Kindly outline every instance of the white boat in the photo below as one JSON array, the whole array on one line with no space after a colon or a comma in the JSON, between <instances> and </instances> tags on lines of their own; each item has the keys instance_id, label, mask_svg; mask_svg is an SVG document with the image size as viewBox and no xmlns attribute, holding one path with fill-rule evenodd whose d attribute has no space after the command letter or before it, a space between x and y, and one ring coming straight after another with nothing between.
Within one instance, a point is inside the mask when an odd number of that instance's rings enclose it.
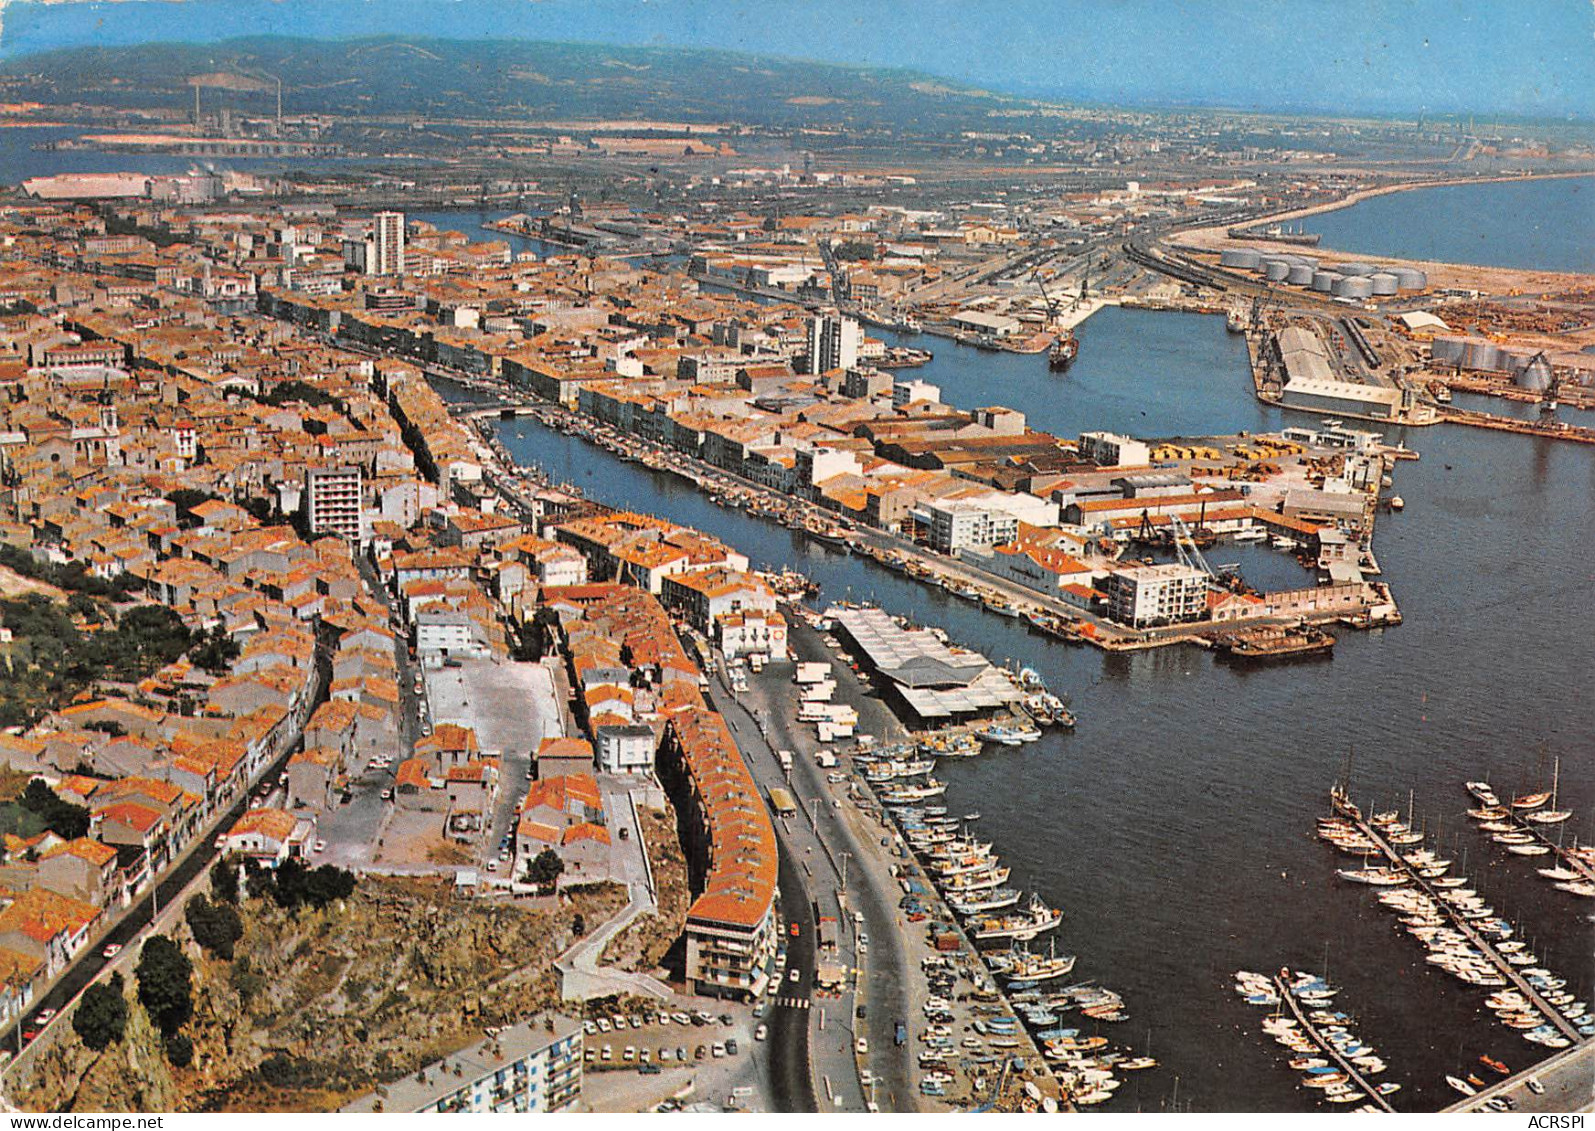
<instances>
[{"instance_id":1,"label":"white boat","mask_svg":"<svg viewBox=\"0 0 1595 1131\"><path fill-rule=\"evenodd\" d=\"M1447 1084L1465 1096L1473 1096L1477 1094L1476 1089L1465 1081L1448 1074L1445 1078Z\"/></svg>"}]
</instances>

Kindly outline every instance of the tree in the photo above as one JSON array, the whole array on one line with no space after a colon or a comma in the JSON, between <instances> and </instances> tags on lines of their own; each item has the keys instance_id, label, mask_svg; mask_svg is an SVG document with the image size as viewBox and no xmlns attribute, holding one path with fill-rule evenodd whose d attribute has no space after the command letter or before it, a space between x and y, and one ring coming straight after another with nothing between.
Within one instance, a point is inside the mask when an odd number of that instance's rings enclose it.
<instances>
[{"instance_id":1,"label":"tree","mask_svg":"<svg viewBox=\"0 0 1595 1131\"><path fill-rule=\"evenodd\" d=\"M218 900L235 906L239 900L239 882L237 869L233 862L225 858L218 861L213 867L211 873L211 893Z\"/></svg>"},{"instance_id":2,"label":"tree","mask_svg":"<svg viewBox=\"0 0 1595 1131\"><path fill-rule=\"evenodd\" d=\"M553 886L564 871L564 865L562 859L550 849L545 849L528 865L527 876L529 881L545 889Z\"/></svg>"},{"instance_id":3,"label":"tree","mask_svg":"<svg viewBox=\"0 0 1595 1131\"><path fill-rule=\"evenodd\" d=\"M41 779L35 778L27 786L20 800L22 806L38 815L51 830L64 839L71 840L86 836L89 827L90 815L87 809L61 799Z\"/></svg>"},{"instance_id":4,"label":"tree","mask_svg":"<svg viewBox=\"0 0 1595 1131\"><path fill-rule=\"evenodd\" d=\"M135 971L138 998L153 1023L167 1036L176 1033L193 1013L191 980L193 965L177 944L167 936L156 935L145 942Z\"/></svg>"},{"instance_id":5,"label":"tree","mask_svg":"<svg viewBox=\"0 0 1595 1131\"><path fill-rule=\"evenodd\" d=\"M98 1052L123 1038L128 1017L128 1008L124 993L125 983L121 973L114 973L105 983L98 983L88 988L73 1015L73 1028L86 1047Z\"/></svg>"},{"instance_id":6,"label":"tree","mask_svg":"<svg viewBox=\"0 0 1595 1131\"><path fill-rule=\"evenodd\" d=\"M237 659L241 651L239 643L218 624L211 629L209 633L195 636L195 643L189 654L192 662L212 675L221 675L228 671L233 661Z\"/></svg>"},{"instance_id":7,"label":"tree","mask_svg":"<svg viewBox=\"0 0 1595 1131\"><path fill-rule=\"evenodd\" d=\"M243 927L237 911L230 903L219 901L213 903L204 894L197 894L189 900L184 909L185 918L196 942L207 951L225 961L232 961L236 942L243 936Z\"/></svg>"},{"instance_id":8,"label":"tree","mask_svg":"<svg viewBox=\"0 0 1595 1131\"><path fill-rule=\"evenodd\" d=\"M178 1033L173 1033L166 1036L164 1043L165 1052L168 1060L173 1066L180 1068L186 1067L192 1063L194 1051L192 1041L186 1034Z\"/></svg>"}]
</instances>

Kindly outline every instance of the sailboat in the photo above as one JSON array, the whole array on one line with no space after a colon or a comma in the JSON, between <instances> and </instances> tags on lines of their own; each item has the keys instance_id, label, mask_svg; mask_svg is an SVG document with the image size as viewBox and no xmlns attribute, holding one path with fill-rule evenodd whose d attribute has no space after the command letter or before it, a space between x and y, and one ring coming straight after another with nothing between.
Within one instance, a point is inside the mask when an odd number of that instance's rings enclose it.
<instances>
[{"instance_id":1,"label":"sailboat","mask_svg":"<svg viewBox=\"0 0 1595 1131\"><path fill-rule=\"evenodd\" d=\"M1559 786L1559 759L1554 763L1553 778L1553 787L1550 797L1550 808L1528 813L1524 816L1527 821L1543 824L1553 824L1565 821L1573 815L1571 810L1564 811L1555 809Z\"/></svg>"}]
</instances>

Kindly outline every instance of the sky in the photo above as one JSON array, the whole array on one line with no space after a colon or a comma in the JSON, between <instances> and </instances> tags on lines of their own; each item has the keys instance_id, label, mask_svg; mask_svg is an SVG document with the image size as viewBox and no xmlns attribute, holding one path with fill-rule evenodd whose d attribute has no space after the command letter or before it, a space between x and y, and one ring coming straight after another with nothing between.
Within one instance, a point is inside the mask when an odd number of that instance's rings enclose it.
<instances>
[{"instance_id":1,"label":"sky","mask_svg":"<svg viewBox=\"0 0 1595 1131\"><path fill-rule=\"evenodd\" d=\"M1123 105L1220 105L1255 110L1308 108L1333 111L1595 118L1595 3L1590 0L94 0L0 0L0 58L65 46L128 44L162 40L208 41L248 35L516 38L637 45L706 47L845 63L908 67L1004 92Z\"/></svg>"}]
</instances>

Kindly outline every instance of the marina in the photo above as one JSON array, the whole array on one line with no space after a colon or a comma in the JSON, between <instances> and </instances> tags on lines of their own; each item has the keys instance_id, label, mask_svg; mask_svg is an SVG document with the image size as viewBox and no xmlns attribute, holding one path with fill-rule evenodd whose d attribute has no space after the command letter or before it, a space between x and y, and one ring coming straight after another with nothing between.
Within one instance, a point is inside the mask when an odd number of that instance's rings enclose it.
<instances>
[{"instance_id":1,"label":"marina","mask_svg":"<svg viewBox=\"0 0 1595 1131\"><path fill-rule=\"evenodd\" d=\"M1513 940L1514 929L1471 891L1443 880L1449 864L1424 850L1404 851L1424 841L1423 834L1414 832L1392 812L1367 816L1337 787L1330 792L1334 816L1320 820L1320 836L1345 852L1377 853L1386 862L1378 868L1340 869L1341 878L1393 891L1381 893L1378 900L1402 916L1406 929L1430 950L1429 961L1475 987L1514 987L1522 1004L1516 1011L1492 1006L1503 1020L1533 1043L1558 1050L1595 1035L1595 1022L1583 1017L1588 1006L1561 992L1567 983L1540 966L1529 966L1535 959L1531 953L1514 963L1522 944Z\"/></svg>"}]
</instances>

